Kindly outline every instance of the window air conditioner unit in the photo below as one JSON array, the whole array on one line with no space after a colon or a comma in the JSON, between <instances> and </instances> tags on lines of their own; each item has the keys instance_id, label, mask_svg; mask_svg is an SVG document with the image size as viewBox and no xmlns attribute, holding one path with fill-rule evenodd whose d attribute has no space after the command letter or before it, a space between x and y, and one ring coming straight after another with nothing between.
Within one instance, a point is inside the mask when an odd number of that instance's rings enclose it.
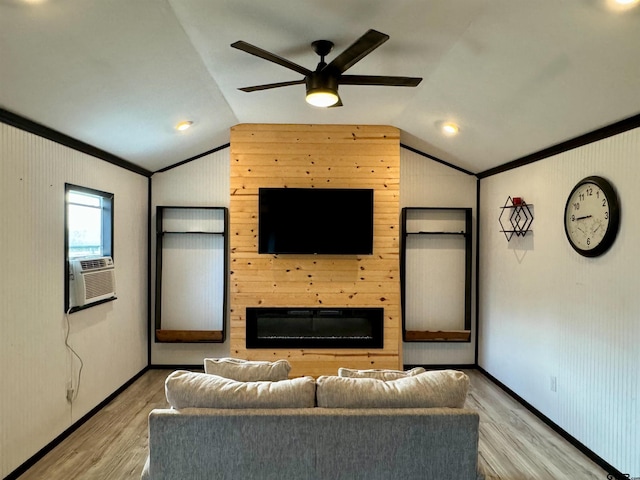
<instances>
[{"instance_id":1,"label":"window air conditioner unit","mask_svg":"<svg viewBox=\"0 0 640 480\"><path fill-rule=\"evenodd\" d=\"M115 297L115 267L112 257L93 257L91 258L80 258L70 260L70 307L81 307L98 301Z\"/></svg>"}]
</instances>

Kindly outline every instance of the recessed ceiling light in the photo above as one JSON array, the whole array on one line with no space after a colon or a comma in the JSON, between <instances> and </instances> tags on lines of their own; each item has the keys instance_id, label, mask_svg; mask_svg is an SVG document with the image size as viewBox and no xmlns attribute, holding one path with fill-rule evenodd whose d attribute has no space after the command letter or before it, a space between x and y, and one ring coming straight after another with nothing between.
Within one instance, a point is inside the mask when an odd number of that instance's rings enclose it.
<instances>
[{"instance_id":1,"label":"recessed ceiling light","mask_svg":"<svg viewBox=\"0 0 640 480\"><path fill-rule=\"evenodd\" d=\"M640 4L640 0L607 0L606 2L610 10L621 12L627 11L636 7Z\"/></svg>"},{"instance_id":2,"label":"recessed ceiling light","mask_svg":"<svg viewBox=\"0 0 640 480\"><path fill-rule=\"evenodd\" d=\"M452 122L447 122L442 125L442 130L445 135L451 136L456 135L459 131L459 126L456 124Z\"/></svg>"},{"instance_id":3,"label":"recessed ceiling light","mask_svg":"<svg viewBox=\"0 0 640 480\"><path fill-rule=\"evenodd\" d=\"M186 130L192 126L193 122L194 121L183 121L179 123L174 127L178 130L181 131L182 131Z\"/></svg>"}]
</instances>

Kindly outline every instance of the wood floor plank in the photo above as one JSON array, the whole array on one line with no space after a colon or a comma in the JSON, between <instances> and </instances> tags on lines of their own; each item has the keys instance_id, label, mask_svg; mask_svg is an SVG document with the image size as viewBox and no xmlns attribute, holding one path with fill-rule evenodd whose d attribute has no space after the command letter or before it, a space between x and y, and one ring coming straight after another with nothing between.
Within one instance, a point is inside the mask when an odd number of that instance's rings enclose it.
<instances>
[{"instance_id":1,"label":"wood floor plank","mask_svg":"<svg viewBox=\"0 0 640 480\"><path fill-rule=\"evenodd\" d=\"M164 390L164 381L171 370L154 370L147 372L122 393L21 476L20 480L117 480L139 479L148 453L147 418L152 408L167 408ZM489 480L605 480L608 474L477 370L464 370L471 378L471 389L465 406L480 412L479 464Z\"/></svg>"},{"instance_id":2,"label":"wood floor plank","mask_svg":"<svg viewBox=\"0 0 640 480\"><path fill-rule=\"evenodd\" d=\"M471 387L465 407L480 411L480 423L479 462L489 480L602 480L607 478L607 473L522 405L506 393L477 370L466 371L471 380Z\"/></svg>"}]
</instances>

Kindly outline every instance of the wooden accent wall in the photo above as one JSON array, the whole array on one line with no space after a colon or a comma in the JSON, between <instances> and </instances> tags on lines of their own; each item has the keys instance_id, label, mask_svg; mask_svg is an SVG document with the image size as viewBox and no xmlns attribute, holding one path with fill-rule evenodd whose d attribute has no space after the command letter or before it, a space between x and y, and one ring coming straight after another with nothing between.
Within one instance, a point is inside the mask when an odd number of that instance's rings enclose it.
<instances>
[{"instance_id":1,"label":"wooden accent wall","mask_svg":"<svg viewBox=\"0 0 640 480\"><path fill-rule=\"evenodd\" d=\"M230 305L231 311L230 344L232 356L258 360L288 359L292 366L291 376L336 374L339 367L364 368L400 368L402 364L399 265L399 202L400 150L398 129L386 126L307 125L241 124L231 128L230 209L230 240L231 260ZM258 214L258 191L260 187L335 188L374 188L374 254L362 256L262 255L257 254ZM245 308L254 307L385 307L384 349L245 349Z\"/></svg>"}]
</instances>

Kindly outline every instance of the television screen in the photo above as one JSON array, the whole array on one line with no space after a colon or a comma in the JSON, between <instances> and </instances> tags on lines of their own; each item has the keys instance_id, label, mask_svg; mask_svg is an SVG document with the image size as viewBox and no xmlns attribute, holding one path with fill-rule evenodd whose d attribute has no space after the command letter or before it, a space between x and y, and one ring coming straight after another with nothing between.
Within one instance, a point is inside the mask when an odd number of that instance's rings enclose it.
<instances>
[{"instance_id":1,"label":"television screen","mask_svg":"<svg viewBox=\"0 0 640 480\"><path fill-rule=\"evenodd\" d=\"M369 255L373 253L373 189L326 189L304 188L259 188L259 217L258 252L269 254L328 254Z\"/></svg>"}]
</instances>

